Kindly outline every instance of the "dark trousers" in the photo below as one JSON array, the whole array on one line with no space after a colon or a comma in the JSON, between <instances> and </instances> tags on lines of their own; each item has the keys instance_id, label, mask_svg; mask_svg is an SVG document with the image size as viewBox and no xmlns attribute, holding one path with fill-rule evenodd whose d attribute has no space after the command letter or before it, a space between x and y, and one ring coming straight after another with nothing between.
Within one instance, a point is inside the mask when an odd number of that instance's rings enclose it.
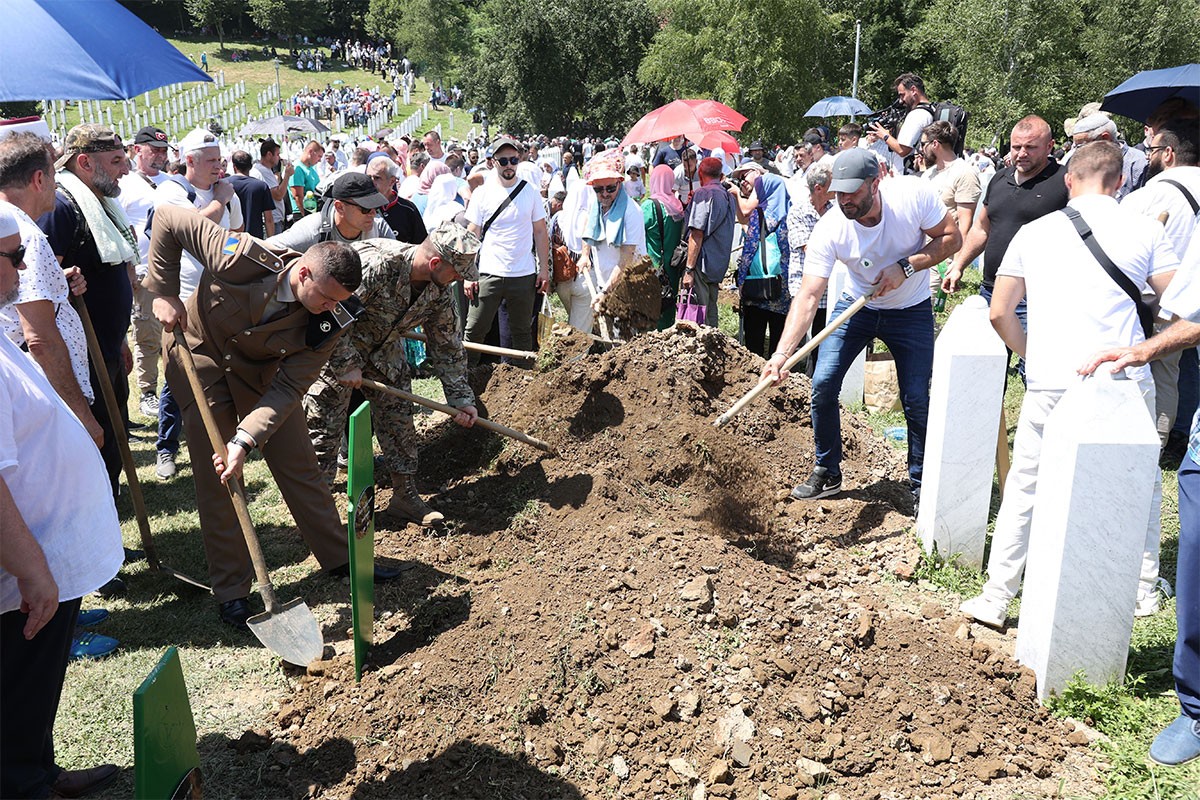
<instances>
[{"instance_id":1,"label":"dark trousers","mask_svg":"<svg viewBox=\"0 0 1200 800\"><path fill-rule=\"evenodd\" d=\"M1176 418L1173 430L1185 436L1189 433L1193 417L1200 403L1200 360L1197 353L1197 348L1190 348L1181 352L1179 364L1178 392L1179 398Z\"/></svg>"},{"instance_id":2,"label":"dark trousers","mask_svg":"<svg viewBox=\"0 0 1200 800\"><path fill-rule=\"evenodd\" d=\"M786 315L749 305L742 305L744 342L747 349L767 359L778 347L786 319ZM769 328L769 340L767 333Z\"/></svg>"},{"instance_id":3,"label":"dark trousers","mask_svg":"<svg viewBox=\"0 0 1200 800\"><path fill-rule=\"evenodd\" d=\"M0 796L7 798L46 798L61 770L55 763L53 728L81 602L79 598L59 604L57 612L32 640L26 640L22 632L29 616L17 610L0 615L0 761Z\"/></svg>"},{"instance_id":4,"label":"dark trousers","mask_svg":"<svg viewBox=\"0 0 1200 800\"><path fill-rule=\"evenodd\" d=\"M103 366L113 388L122 419L118 420L115 426L110 419L95 364L89 361L89 372L95 398L90 407L92 414L103 430L104 442L100 451L110 482L114 498L118 497L120 476L123 468L117 436L127 437L127 404L129 393L128 381L121 359L104 362Z\"/></svg>"},{"instance_id":5,"label":"dark trousers","mask_svg":"<svg viewBox=\"0 0 1200 800\"><path fill-rule=\"evenodd\" d=\"M1175 589L1178 635L1174 654L1173 669L1177 694L1184 715L1200 721L1200 466L1186 454L1178 471L1180 528Z\"/></svg>"},{"instance_id":6,"label":"dark trousers","mask_svg":"<svg viewBox=\"0 0 1200 800\"><path fill-rule=\"evenodd\" d=\"M177 402L172 394L168 383L164 380L160 395L158 415L158 437L156 445L156 449L158 453L166 452L174 455L178 453L180 445L180 437L182 430L182 415Z\"/></svg>"}]
</instances>

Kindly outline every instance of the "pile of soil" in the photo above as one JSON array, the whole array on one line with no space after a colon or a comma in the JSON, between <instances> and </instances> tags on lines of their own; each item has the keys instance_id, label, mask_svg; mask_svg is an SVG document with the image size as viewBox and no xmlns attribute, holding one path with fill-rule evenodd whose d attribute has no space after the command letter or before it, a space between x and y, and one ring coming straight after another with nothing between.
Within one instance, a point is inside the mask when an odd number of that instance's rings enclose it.
<instances>
[{"instance_id":1,"label":"pile of soil","mask_svg":"<svg viewBox=\"0 0 1200 800\"><path fill-rule=\"evenodd\" d=\"M645 256L623 268L618 278L610 283L601 302L600 312L617 320L623 333L628 337L655 329L661 313L662 284L650 258Z\"/></svg>"},{"instance_id":2,"label":"pile of soil","mask_svg":"<svg viewBox=\"0 0 1200 800\"><path fill-rule=\"evenodd\" d=\"M933 603L911 614L885 601L896 565L915 556L903 455L877 439L853 415L843 415L845 494L815 503L789 501L786 492L812 468L807 379L795 378L766 394L721 430L711 422L756 382L762 361L713 328L652 333L601 355L589 355L582 337L560 337L541 374L504 366L476 375L492 417L555 444L559 457L444 423L426 432L422 474L451 523L441 537L410 527L377 533L377 553L417 564L400 585L377 587L375 644L362 682L356 685L345 623L325 633L331 654L298 678L297 692L265 730L244 736L245 758L261 758L266 785L292 797L565 798L915 798L998 797L1056 791L1064 760L1087 739L1038 707L1032 674L973 636L969 624Z\"/></svg>"}]
</instances>

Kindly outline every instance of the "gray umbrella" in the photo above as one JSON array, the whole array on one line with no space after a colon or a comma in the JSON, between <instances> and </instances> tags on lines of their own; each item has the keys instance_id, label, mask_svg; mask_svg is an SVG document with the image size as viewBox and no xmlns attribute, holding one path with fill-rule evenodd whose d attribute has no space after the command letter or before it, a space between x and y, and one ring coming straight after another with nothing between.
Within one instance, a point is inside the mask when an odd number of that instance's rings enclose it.
<instances>
[{"instance_id":1,"label":"gray umbrella","mask_svg":"<svg viewBox=\"0 0 1200 800\"><path fill-rule=\"evenodd\" d=\"M249 123L242 128L238 134L242 137L248 137L268 135L272 136L283 137L294 134L312 134L325 133L330 130L327 126L311 118L284 115L265 118Z\"/></svg>"}]
</instances>

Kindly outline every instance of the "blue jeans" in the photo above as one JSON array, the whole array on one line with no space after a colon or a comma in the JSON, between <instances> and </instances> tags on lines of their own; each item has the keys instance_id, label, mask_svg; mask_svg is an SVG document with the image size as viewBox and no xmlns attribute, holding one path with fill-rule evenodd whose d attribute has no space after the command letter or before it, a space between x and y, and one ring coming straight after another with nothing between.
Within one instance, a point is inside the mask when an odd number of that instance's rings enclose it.
<instances>
[{"instance_id":1,"label":"blue jeans","mask_svg":"<svg viewBox=\"0 0 1200 800\"><path fill-rule=\"evenodd\" d=\"M1018 303L1015 312L1019 320L1023 330L1027 332L1027 306L1026 299L1022 298ZM979 291L979 295L983 297L990 305L992 298L993 292L992 288L981 284ZM1023 357L1018 357L1017 368L1017 373L1024 385L1025 381L1025 361ZM1011 361L1012 351L1006 347L1006 352L1008 356L1008 361ZM1007 372L1005 378L1005 389L1007 386Z\"/></svg>"},{"instance_id":2,"label":"blue jeans","mask_svg":"<svg viewBox=\"0 0 1200 800\"><path fill-rule=\"evenodd\" d=\"M934 325L931 300L927 299L906 309L877 310L865 307L833 332L822 344L813 379L811 412L816 452L816 464L827 469L832 474L840 474L842 448L838 399L844 377L854 360L872 339L878 338L885 343L895 359L901 400L908 427L908 466L911 483L915 492L920 489L929 405L929 394L934 352ZM840 315L854 300L844 294L829 315L830 321Z\"/></svg>"},{"instance_id":3,"label":"blue jeans","mask_svg":"<svg viewBox=\"0 0 1200 800\"><path fill-rule=\"evenodd\" d=\"M164 453L177 454L180 446L180 436L182 429L182 417L180 409L171 392L168 384L164 381L160 396L158 416L158 439L156 445L157 452Z\"/></svg>"},{"instance_id":4,"label":"blue jeans","mask_svg":"<svg viewBox=\"0 0 1200 800\"><path fill-rule=\"evenodd\" d=\"M1177 693L1183 714L1193 719L1200 719L1200 466L1189 456L1185 456L1178 472L1179 495L1178 500L1180 527L1175 588L1178 632L1174 655L1173 670Z\"/></svg>"}]
</instances>

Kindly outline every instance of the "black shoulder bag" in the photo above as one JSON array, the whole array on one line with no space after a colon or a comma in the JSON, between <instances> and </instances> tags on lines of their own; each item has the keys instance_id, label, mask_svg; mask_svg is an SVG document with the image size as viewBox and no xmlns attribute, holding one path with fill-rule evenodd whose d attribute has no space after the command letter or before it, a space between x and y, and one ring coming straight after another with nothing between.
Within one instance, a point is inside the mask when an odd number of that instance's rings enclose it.
<instances>
[{"instance_id":1,"label":"black shoulder bag","mask_svg":"<svg viewBox=\"0 0 1200 800\"><path fill-rule=\"evenodd\" d=\"M1096 240L1091 229L1075 208L1068 207L1061 210L1072 223L1085 245L1110 277L1130 298L1134 303L1145 336L1148 340L1153 335L1154 317L1153 311L1142 299L1140 292L1131 279L1114 264Z\"/></svg>"}]
</instances>

